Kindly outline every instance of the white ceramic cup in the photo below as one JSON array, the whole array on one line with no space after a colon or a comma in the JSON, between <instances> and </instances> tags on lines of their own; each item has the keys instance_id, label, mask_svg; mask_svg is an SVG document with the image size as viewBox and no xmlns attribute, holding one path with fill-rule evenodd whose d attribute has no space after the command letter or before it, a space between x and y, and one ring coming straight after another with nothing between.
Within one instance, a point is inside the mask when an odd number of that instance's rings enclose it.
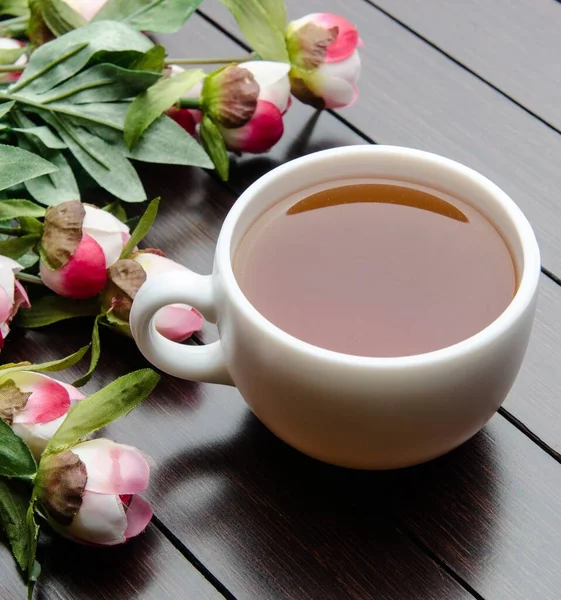
<instances>
[{"instance_id":1,"label":"white ceramic cup","mask_svg":"<svg viewBox=\"0 0 561 600\"><path fill-rule=\"evenodd\" d=\"M144 356L164 372L189 380L235 385L258 418L277 436L306 454L336 465L367 469L396 468L416 464L444 454L470 438L492 417L507 395L517 375L526 350L534 317L540 271L539 249L530 224L512 200L488 179L467 167L440 156L416 150L389 146L361 146L330 149L299 158L272 170L249 187L236 202L225 221L218 239L212 276L171 272L143 285L133 303L130 321L133 335ZM299 191L324 182L367 177L415 182L460 198L479 209L501 232L512 251L519 282L515 298L496 320L474 336L452 346L420 355L391 358L356 357L320 348L293 337L272 324L253 307L237 285L231 264L241 239L255 221L274 204ZM221 340L205 346L188 346L169 341L156 332L153 316L160 308L173 303L186 303L199 309L207 320L217 323Z\"/></svg>"}]
</instances>

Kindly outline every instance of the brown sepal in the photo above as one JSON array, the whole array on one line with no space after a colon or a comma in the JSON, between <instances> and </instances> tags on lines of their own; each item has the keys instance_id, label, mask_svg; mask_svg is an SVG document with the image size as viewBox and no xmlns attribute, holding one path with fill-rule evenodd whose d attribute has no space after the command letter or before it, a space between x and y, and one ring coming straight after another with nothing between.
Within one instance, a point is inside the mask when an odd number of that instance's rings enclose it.
<instances>
[{"instance_id":1,"label":"brown sepal","mask_svg":"<svg viewBox=\"0 0 561 600\"><path fill-rule=\"evenodd\" d=\"M0 418L11 426L13 422L13 417L19 412L24 409L32 392L21 392L12 379L8 379L0 385Z\"/></svg>"},{"instance_id":2,"label":"brown sepal","mask_svg":"<svg viewBox=\"0 0 561 600\"><path fill-rule=\"evenodd\" d=\"M339 32L339 28L337 26L327 29L310 22L309 22L303 26L298 32L299 49L298 58L298 66L308 70L317 69L325 60L328 46L335 41Z\"/></svg>"},{"instance_id":3,"label":"brown sepal","mask_svg":"<svg viewBox=\"0 0 561 600\"><path fill-rule=\"evenodd\" d=\"M208 78L208 83L203 84L203 107L212 119L212 120L226 128L237 128L246 124L252 117L255 112L260 88L252 73L242 67L234 65L224 68L213 77Z\"/></svg>"},{"instance_id":4,"label":"brown sepal","mask_svg":"<svg viewBox=\"0 0 561 600\"><path fill-rule=\"evenodd\" d=\"M64 267L69 261L82 239L82 227L85 215L85 208L79 200L65 202L49 208L45 214L44 229L41 244L43 256L51 268L56 269Z\"/></svg>"},{"instance_id":5,"label":"brown sepal","mask_svg":"<svg viewBox=\"0 0 561 600\"><path fill-rule=\"evenodd\" d=\"M128 322L132 303L139 289L146 282L146 273L140 264L131 259L121 259L108 269L108 283L102 295L103 305L111 308L115 316L124 321Z\"/></svg>"},{"instance_id":6,"label":"brown sepal","mask_svg":"<svg viewBox=\"0 0 561 600\"><path fill-rule=\"evenodd\" d=\"M87 481L87 471L83 462L70 449L60 453L46 456L42 458L38 475L39 500L45 509L52 518L62 525L70 525L82 504L82 497Z\"/></svg>"}]
</instances>

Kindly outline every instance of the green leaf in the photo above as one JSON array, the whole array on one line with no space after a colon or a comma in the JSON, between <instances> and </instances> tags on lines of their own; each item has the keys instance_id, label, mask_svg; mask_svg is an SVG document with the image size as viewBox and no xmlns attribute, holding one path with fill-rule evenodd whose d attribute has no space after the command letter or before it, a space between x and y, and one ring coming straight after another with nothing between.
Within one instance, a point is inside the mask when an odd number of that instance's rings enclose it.
<instances>
[{"instance_id":1,"label":"green leaf","mask_svg":"<svg viewBox=\"0 0 561 600\"><path fill-rule=\"evenodd\" d=\"M58 168L56 172L36 178L25 183L26 188L36 201L48 206L71 200L80 199L80 194L74 174L65 156L55 146L61 146L66 147L65 143L47 126L34 127L35 130L42 130L43 134L32 136L25 136L20 134L18 138L20 147L43 157ZM34 123L24 115L20 110L14 113L15 121L26 131L30 131Z\"/></svg>"},{"instance_id":2,"label":"green leaf","mask_svg":"<svg viewBox=\"0 0 561 600\"><path fill-rule=\"evenodd\" d=\"M284 35L284 27L286 20L284 5L284 0L220 0L232 14L237 22L240 29L252 47L262 59L290 63Z\"/></svg>"},{"instance_id":3,"label":"green leaf","mask_svg":"<svg viewBox=\"0 0 561 600\"><path fill-rule=\"evenodd\" d=\"M9 257L16 260L34 248L39 241L41 236L36 234L31 234L6 240L0 241L0 255Z\"/></svg>"},{"instance_id":4,"label":"green leaf","mask_svg":"<svg viewBox=\"0 0 561 600\"><path fill-rule=\"evenodd\" d=\"M150 229L157 215L160 199L161 198L157 198L152 200L144 213L135 229L132 231L131 236L121 253L120 259L127 258L138 244L146 235Z\"/></svg>"},{"instance_id":5,"label":"green leaf","mask_svg":"<svg viewBox=\"0 0 561 600\"><path fill-rule=\"evenodd\" d=\"M56 167L42 158L32 153L13 146L0 145L0 190L8 188L20 183L48 173L56 172Z\"/></svg>"},{"instance_id":6,"label":"green leaf","mask_svg":"<svg viewBox=\"0 0 561 600\"><path fill-rule=\"evenodd\" d=\"M0 476L12 478L22 478L29 479L37 472L37 466L33 457L28 447L22 439L14 433L9 425L0 419ZM3 383L10 383L10 381L6 381Z\"/></svg>"},{"instance_id":7,"label":"green leaf","mask_svg":"<svg viewBox=\"0 0 561 600\"><path fill-rule=\"evenodd\" d=\"M39 527L35 520L35 489L27 511L26 519L27 547L28 551L27 558L28 592L28 600L32 600L33 591L33 587L39 577L41 570L40 564L36 560L36 555L39 532Z\"/></svg>"},{"instance_id":8,"label":"green leaf","mask_svg":"<svg viewBox=\"0 0 561 600\"><path fill-rule=\"evenodd\" d=\"M43 230L43 225L38 219L31 217L23 216L19 218L19 223L21 231L28 234L34 234L42 236Z\"/></svg>"},{"instance_id":9,"label":"green leaf","mask_svg":"<svg viewBox=\"0 0 561 600\"><path fill-rule=\"evenodd\" d=\"M17 16L27 16L28 12L28 0L2 0L0 3L0 14L4 15Z\"/></svg>"},{"instance_id":10,"label":"green leaf","mask_svg":"<svg viewBox=\"0 0 561 600\"><path fill-rule=\"evenodd\" d=\"M5 365L0 367L0 382L5 381L5 378L14 372L25 371L54 372L68 368L80 361L90 348L90 343L76 352L64 358L44 363L33 364L27 363L20 363L13 365Z\"/></svg>"},{"instance_id":11,"label":"green leaf","mask_svg":"<svg viewBox=\"0 0 561 600\"><path fill-rule=\"evenodd\" d=\"M67 147L62 140L47 126L34 126L30 127L25 127L13 128L13 131L27 136L31 136L34 138L38 138L47 148L54 149L63 149Z\"/></svg>"},{"instance_id":12,"label":"green leaf","mask_svg":"<svg viewBox=\"0 0 561 600\"><path fill-rule=\"evenodd\" d=\"M17 259L18 263L22 266L23 269L28 269L34 265L39 261L39 255L33 252L28 252Z\"/></svg>"},{"instance_id":13,"label":"green leaf","mask_svg":"<svg viewBox=\"0 0 561 600\"><path fill-rule=\"evenodd\" d=\"M26 328L38 328L65 320L82 317L90 317L98 315L100 310L99 301L96 299L82 300L76 300L53 295L48 295L34 300L30 308L24 311L19 311L16 320L17 325Z\"/></svg>"},{"instance_id":14,"label":"green leaf","mask_svg":"<svg viewBox=\"0 0 561 600\"><path fill-rule=\"evenodd\" d=\"M0 220L9 220L16 219L20 217L43 217L45 213L45 209L30 201L25 199L11 199L0 201Z\"/></svg>"},{"instance_id":15,"label":"green leaf","mask_svg":"<svg viewBox=\"0 0 561 600\"><path fill-rule=\"evenodd\" d=\"M35 99L43 104L69 99L74 104L100 103L132 98L144 91L161 78L161 73L128 69L105 63L94 65L41 95Z\"/></svg>"},{"instance_id":16,"label":"green leaf","mask_svg":"<svg viewBox=\"0 0 561 600\"><path fill-rule=\"evenodd\" d=\"M4 117L10 110L14 107L15 103L14 101L10 101L8 102L3 102L0 106L0 118Z\"/></svg>"},{"instance_id":17,"label":"green leaf","mask_svg":"<svg viewBox=\"0 0 561 600\"><path fill-rule=\"evenodd\" d=\"M25 53L29 49L25 46L17 48L6 48L0 49L0 64L5 65L10 65L16 62L21 55Z\"/></svg>"},{"instance_id":18,"label":"green leaf","mask_svg":"<svg viewBox=\"0 0 561 600\"><path fill-rule=\"evenodd\" d=\"M213 164L205 152L193 137L183 130L174 120L163 114L145 132L133 149L129 151L124 142L123 137L119 132L100 125L89 123L87 125L88 130L100 137L116 148L120 149L129 158L144 162L193 166L212 168Z\"/></svg>"},{"instance_id":19,"label":"green leaf","mask_svg":"<svg viewBox=\"0 0 561 600\"><path fill-rule=\"evenodd\" d=\"M58 37L70 31L84 26L87 22L83 17L68 4L62 0L41 0L41 7L43 19L50 30L56 37Z\"/></svg>"},{"instance_id":20,"label":"green leaf","mask_svg":"<svg viewBox=\"0 0 561 600\"><path fill-rule=\"evenodd\" d=\"M17 92L26 89L25 94L33 93L37 94L45 92L81 71L98 52L112 52L127 51L138 54L137 58L153 47L153 43L143 34L122 23L101 21L89 24L45 44L36 49L31 56L27 67L18 81L10 87L10 92Z\"/></svg>"},{"instance_id":21,"label":"green leaf","mask_svg":"<svg viewBox=\"0 0 561 600\"><path fill-rule=\"evenodd\" d=\"M22 571L27 572L29 552L29 537L27 534L27 513L31 498L28 488L24 486L21 482L6 480L0 478L0 529L3 529L10 543L13 555Z\"/></svg>"},{"instance_id":22,"label":"green leaf","mask_svg":"<svg viewBox=\"0 0 561 600\"><path fill-rule=\"evenodd\" d=\"M161 79L136 98L129 107L125 120L124 140L129 148L133 147L148 127L166 110L179 100L183 94L204 78L205 74L202 69L192 69L180 73L174 76Z\"/></svg>"},{"instance_id":23,"label":"green leaf","mask_svg":"<svg viewBox=\"0 0 561 600\"><path fill-rule=\"evenodd\" d=\"M165 64L166 50L162 45L158 44L133 61L129 68L139 70L159 72L163 71Z\"/></svg>"},{"instance_id":24,"label":"green leaf","mask_svg":"<svg viewBox=\"0 0 561 600\"><path fill-rule=\"evenodd\" d=\"M106 142L103 138L93 134L84 127L76 126L78 122L67 117L49 115L44 115L45 119L52 124L86 172L101 186L120 199L129 202L141 202L147 199L139 177L135 170L119 148Z\"/></svg>"},{"instance_id":25,"label":"green leaf","mask_svg":"<svg viewBox=\"0 0 561 600\"><path fill-rule=\"evenodd\" d=\"M117 130L123 131L125 117L129 104L125 102L99 103L93 103L76 105L64 102L52 103L44 108L28 107L29 110L36 113L41 116L48 122L47 117L52 116L52 113L60 113L73 118L80 118L97 125L110 127Z\"/></svg>"},{"instance_id":26,"label":"green leaf","mask_svg":"<svg viewBox=\"0 0 561 600\"><path fill-rule=\"evenodd\" d=\"M125 22L140 30L146 30L163 33L172 33L178 31L182 26L201 4L203 0L108 0L94 18L94 22L105 19Z\"/></svg>"},{"instance_id":27,"label":"green leaf","mask_svg":"<svg viewBox=\"0 0 561 600\"><path fill-rule=\"evenodd\" d=\"M87 372L81 377L75 381L71 384L79 388L84 385L89 381L95 370L99 361L101 349L100 345L99 328L99 321L104 315L98 314L94 322L91 341L91 353L90 364Z\"/></svg>"},{"instance_id":28,"label":"green leaf","mask_svg":"<svg viewBox=\"0 0 561 600\"><path fill-rule=\"evenodd\" d=\"M54 150L44 149L42 153L51 163L58 167L58 171L26 182L25 185L28 191L34 199L44 205L49 206L59 204L67 201L80 199L80 194L74 174L66 158L62 152Z\"/></svg>"},{"instance_id":29,"label":"green leaf","mask_svg":"<svg viewBox=\"0 0 561 600\"><path fill-rule=\"evenodd\" d=\"M218 129L209 117L205 115L201 123L200 130L201 139L204 147L211 158L222 180L227 181L229 173L229 158L224 141Z\"/></svg>"},{"instance_id":30,"label":"green leaf","mask_svg":"<svg viewBox=\"0 0 561 600\"><path fill-rule=\"evenodd\" d=\"M128 413L139 404L150 394L157 384L160 378L152 369L142 369L121 377L97 392L73 406L62 424L51 439L44 452L49 453L56 453L67 449L92 433L105 426Z\"/></svg>"},{"instance_id":31,"label":"green leaf","mask_svg":"<svg viewBox=\"0 0 561 600\"><path fill-rule=\"evenodd\" d=\"M199 143L187 132L170 117L163 115L152 124L144 133L133 149L127 152L128 157L142 162L193 166L209 169L213 168L213 163Z\"/></svg>"}]
</instances>

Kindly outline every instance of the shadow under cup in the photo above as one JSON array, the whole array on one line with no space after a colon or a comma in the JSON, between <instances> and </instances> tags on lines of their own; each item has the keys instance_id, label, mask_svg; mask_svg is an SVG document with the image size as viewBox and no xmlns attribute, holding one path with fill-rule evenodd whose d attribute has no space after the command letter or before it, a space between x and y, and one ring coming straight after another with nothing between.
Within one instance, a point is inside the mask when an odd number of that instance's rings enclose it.
<instances>
[{"instance_id":1,"label":"shadow under cup","mask_svg":"<svg viewBox=\"0 0 561 600\"><path fill-rule=\"evenodd\" d=\"M361 146L331 149L301 158L274 169L251 186L238 200L225 221L218 243L215 267L218 324L228 372L244 398L261 421L279 437L298 449L325 462L356 468L395 468L423 462L449 451L475 434L494 414L510 390L525 354L534 316L540 267L539 251L532 228L516 204L492 182L466 166L433 154L404 148L383 146ZM232 267L237 248L246 232L268 209L296 193L328 181L340 186L345 179L388 179L421 185L464 201L480 211L504 237L515 265L518 285L515 296L503 313L481 332L457 344L428 353L396 358L359 357L335 352L305 343L274 326L251 305L237 284Z\"/></svg>"}]
</instances>

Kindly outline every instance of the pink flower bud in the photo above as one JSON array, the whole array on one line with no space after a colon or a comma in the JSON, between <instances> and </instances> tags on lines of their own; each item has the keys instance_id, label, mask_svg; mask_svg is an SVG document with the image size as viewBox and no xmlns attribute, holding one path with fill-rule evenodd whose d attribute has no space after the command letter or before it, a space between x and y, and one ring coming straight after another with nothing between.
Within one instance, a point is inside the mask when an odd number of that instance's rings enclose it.
<instances>
[{"instance_id":1,"label":"pink flower bud","mask_svg":"<svg viewBox=\"0 0 561 600\"><path fill-rule=\"evenodd\" d=\"M120 260L109 269L109 282L101 297L103 309L107 311L108 320L123 334L130 336L129 321L130 312L135 296L142 285L148 280L159 274L169 272L190 272L187 268L165 257L158 250L136 252L130 259ZM163 308L156 314L155 321L156 329L164 336L173 341L179 342L184 341L203 327L203 318L197 310L187 305L177 304Z\"/></svg>"},{"instance_id":2,"label":"pink flower bud","mask_svg":"<svg viewBox=\"0 0 561 600\"><path fill-rule=\"evenodd\" d=\"M51 438L62 423L71 407L78 401L85 397L82 393L71 385L60 382L40 373L25 371L18 371L10 374L0 385L0 417L10 425L15 433L26 442L36 459L39 460L42 453Z\"/></svg>"},{"instance_id":3,"label":"pink flower bud","mask_svg":"<svg viewBox=\"0 0 561 600\"><path fill-rule=\"evenodd\" d=\"M287 45L292 65L290 80L293 94L303 102L320 109L327 108L340 108L351 105L359 95L356 86L360 73L360 59L357 48L362 45L357 29L343 17L329 13L314 13L289 23L286 32Z\"/></svg>"},{"instance_id":4,"label":"pink flower bud","mask_svg":"<svg viewBox=\"0 0 561 600\"><path fill-rule=\"evenodd\" d=\"M22 269L21 265L14 260L4 256L0 256L0 351L3 347L5 338L10 331L9 324L18 311L19 307L30 308L29 300L25 290L15 277L15 272Z\"/></svg>"},{"instance_id":5,"label":"pink flower bud","mask_svg":"<svg viewBox=\"0 0 561 600\"><path fill-rule=\"evenodd\" d=\"M42 249L40 267L40 274L44 283L59 295L77 299L93 297L102 291L107 281L106 269L117 261L126 243L130 237L129 228L110 213L94 206L85 205L77 201L69 201L48 209L45 218L45 224L41 244Z\"/></svg>"},{"instance_id":6,"label":"pink flower bud","mask_svg":"<svg viewBox=\"0 0 561 600\"><path fill-rule=\"evenodd\" d=\"M10 38L0 37L0 50L16 50L21 48L25 45L21 41ZM21 72L13 72L9 73L4 73L0 74L0 83L6 83L16 81L21 76ZM15 62L14 65L24 68L28 61L27 54L23 53Z\"/></svg>"},{"instance_id":7,"label":"pink flower bud","mask_svg":"<svg viewBox=\"0 0 561 600\"><path fill-rule=\"evenodd\" d=\"M108 0L63 0L79 14L88 22L92 20L94 16L98 13Z\"/></svg>"},{"instance_id":8,"label":"pink flower bud","mask_svg":"<svg viewBox=\"0 0 561 600\"><path fill-rule=\"evenodd\" d=\"M228 128L218 125L227 147L232 150L240 152L261 153L267 151L279 141L284 131L283 116L290 104L290 86L288 75L290 67L284 63L265 61L249 61L239 66L251 73L259 87L256 107L251 117L244 125L234 128Z\"/></svg>"},{"instance_id":9,"label":"pink flower bud","mask_svg":"<svg viewBox=\"0 0 561 600\"><path fill-rule=\"evenodd\" d=\"M149 483L150 467L142 453L135 448L105 439L97 439L78 444L71 449L58 454L48 455L42 458L36 480L38 499L52 526L58 533L80 543L107 546L121 544L143 532L151 520L152 512L150 505L137 494L146 490Z\"/></svg>"}]
</instances>

